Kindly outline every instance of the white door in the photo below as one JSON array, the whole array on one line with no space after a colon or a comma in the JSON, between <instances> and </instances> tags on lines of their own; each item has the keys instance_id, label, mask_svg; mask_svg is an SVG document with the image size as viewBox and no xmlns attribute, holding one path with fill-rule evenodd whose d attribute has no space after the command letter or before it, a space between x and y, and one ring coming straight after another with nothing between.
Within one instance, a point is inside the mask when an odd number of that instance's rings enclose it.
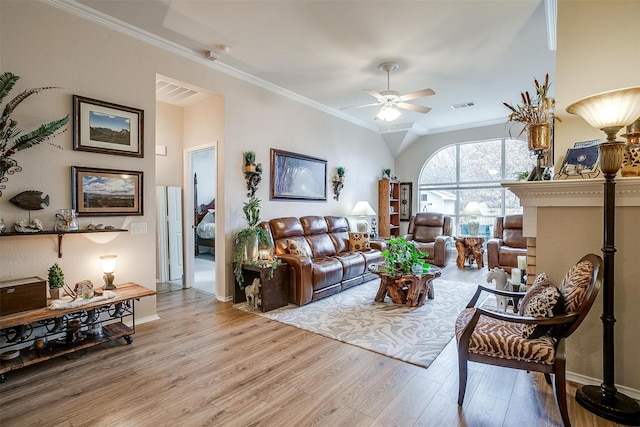
<instances>
[{"instance_id":1,"label":"white door","mask_svg":"<svg viewBox=\"0 0 640 427\"><path fill-rule=\"evenodd\" d=\"M168 231L167 222L167 194L166 187L162 186L156 186L157 229L157 252L158 280L161 282L166 282L169 280L168 255L168 239L167 235Z\"/></svg>"},{"instance_id":2,"label":"white door","mask_svg":"<svg viewBox=\"0 0 640 427\"><path fill-rule=\"evenodd\" d=\"M180 187L167 187L168 215L168 231L169 253L169 280L181 280L183 277L183 245L182 222L182 196Z\"/></svg>"}]
</instances>

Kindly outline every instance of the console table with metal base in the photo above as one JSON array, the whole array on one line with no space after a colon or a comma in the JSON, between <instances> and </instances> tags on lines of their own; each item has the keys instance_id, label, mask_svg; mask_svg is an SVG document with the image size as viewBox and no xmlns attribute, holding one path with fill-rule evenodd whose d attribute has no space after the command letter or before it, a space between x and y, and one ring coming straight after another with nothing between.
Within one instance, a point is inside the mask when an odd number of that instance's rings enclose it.
<instances>
[{"instance_id":1,"label":"console table with metal base","mask_svg":"<svg viewBox=\"0 0 640 427\"><path fill-rule=\"evenodd\" d=\"M3 355L19 351L17 356L7 360L0 360L0 382L6 381L6 373L30 365L121 338L129 345L133 342L132 336L135 332L134 300L138 300L143 297L155 295L155 291L134 283L117 284L114 298L86 304L75 308L55 310L43 308L0 316L0 336L2 340L0 351ZM123 319L131 317L131 327L124 324ZM76 325L72 329L70 323Z\"/></svg>"}]
</instances>

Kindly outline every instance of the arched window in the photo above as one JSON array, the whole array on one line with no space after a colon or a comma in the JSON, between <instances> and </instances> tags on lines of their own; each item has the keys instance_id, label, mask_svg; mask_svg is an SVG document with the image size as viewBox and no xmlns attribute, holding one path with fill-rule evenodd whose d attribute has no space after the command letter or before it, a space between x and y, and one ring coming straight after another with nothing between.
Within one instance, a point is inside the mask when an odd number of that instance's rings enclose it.
<instances>
[{"instance_id":1,"label":"arched window","mask_svg":"<svg viewBox=\"0 0 640 427\"><path fill-rule=\"evenodd\" d=\"M518 198L511 192L499 184L505 181L516 181L520 175L532 169L534 162L530 155L526 141L515 139L499 139L459 143L445 147L436 152L425 162L419 176L419 196L418 211L425 211L445 213L453 217L453 235L469 234L467 222L473 218L480 223L478 235L488 238L493 235L493 226L497 216L522 212ZM480 210L474 212L472 201L476 202Z\"/></svg>"}]
</instances>

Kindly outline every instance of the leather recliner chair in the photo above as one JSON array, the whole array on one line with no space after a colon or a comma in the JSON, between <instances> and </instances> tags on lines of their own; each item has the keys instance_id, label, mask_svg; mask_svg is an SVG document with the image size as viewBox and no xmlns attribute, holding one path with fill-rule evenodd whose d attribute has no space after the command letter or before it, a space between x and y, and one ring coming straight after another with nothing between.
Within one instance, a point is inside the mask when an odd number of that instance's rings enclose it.
<instances>
[{"instance_id":1,"label":"leather recliner chair","mask_svg":"<svg viewBox=\"0 0 640 427\"><path fill-rule=\"evenodd\" d=\"M496 218L496 222L494 230L494 237L488 240L487 245L488 269L499 267L510 273L512 268L518 268L517 257L527 254L526 243L526 239L523 235L522 230L523 218L523 214L514 214Z\"/></svg>"},{"instance_id":2,"label":"leather recliner chair","mask_svg":"<svg viewBox=\"0 0 640 427\"><path fill-rule=\"evenodd\" d=\"M424 252L428 252L427 262L443 268L448 262L451 254L452 240L451 217L440 213L430 212L421 212L411 216L408 230L408 234L404 236L406 240L414 242L420 251Z\"/></svg>"}]
</instances>

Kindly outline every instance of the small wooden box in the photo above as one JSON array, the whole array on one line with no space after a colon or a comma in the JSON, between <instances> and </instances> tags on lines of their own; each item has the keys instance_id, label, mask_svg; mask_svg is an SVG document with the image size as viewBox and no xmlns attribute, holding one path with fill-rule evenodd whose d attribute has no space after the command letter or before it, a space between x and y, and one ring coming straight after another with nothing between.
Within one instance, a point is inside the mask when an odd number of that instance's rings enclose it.
<instances>
[{"instance_id":1,"label":"small wooden box","mask_svg":"<svg viewBox=\"0 0 640 427\"><path fill-rule=\"evenodd\" d=\"M46 280L38 276L25 278L0 281L0 316L3 316L29 310L42 308L46 307L47 301L47 295Z\"/></svg>"}]
</instances>

